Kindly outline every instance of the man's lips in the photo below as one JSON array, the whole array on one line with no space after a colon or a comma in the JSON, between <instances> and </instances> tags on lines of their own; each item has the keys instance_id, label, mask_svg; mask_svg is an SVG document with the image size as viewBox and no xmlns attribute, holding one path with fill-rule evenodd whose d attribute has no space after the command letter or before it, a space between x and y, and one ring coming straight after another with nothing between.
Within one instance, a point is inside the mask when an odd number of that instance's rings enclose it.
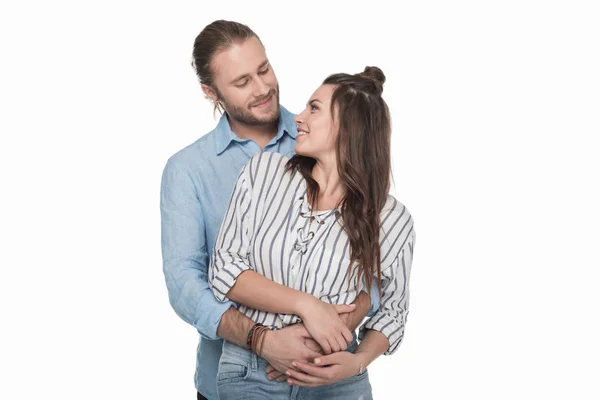
<instances>
[{"instance_id":1,"label":"man's lips","mask_svg":"<svg viewBox=\"0 0 600 400\"><path fill-rule=\"evenodd\" d=\"M253 104L252 107L264 108L267 107L272 104L273 94L270 94L266 99L262 100L258 103Z\"/></svg>"}]
</instances>

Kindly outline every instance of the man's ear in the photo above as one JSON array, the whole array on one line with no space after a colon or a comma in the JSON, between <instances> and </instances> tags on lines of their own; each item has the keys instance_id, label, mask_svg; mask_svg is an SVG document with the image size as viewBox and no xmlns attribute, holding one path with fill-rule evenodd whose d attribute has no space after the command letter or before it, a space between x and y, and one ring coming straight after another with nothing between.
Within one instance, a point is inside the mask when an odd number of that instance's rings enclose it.
<instances>
[{"instance_id":1,"label":"man's ear","mask_svg":"<svg viewBox=\"0 0 600 400\"><path fill-rule=\"evenodd\" d=\"M203 83L201 85L202 90L206 96L208 98L214 102L217 102L218 100L217 94L216 93L210 86Z\"/></svg>"}]
</instances>

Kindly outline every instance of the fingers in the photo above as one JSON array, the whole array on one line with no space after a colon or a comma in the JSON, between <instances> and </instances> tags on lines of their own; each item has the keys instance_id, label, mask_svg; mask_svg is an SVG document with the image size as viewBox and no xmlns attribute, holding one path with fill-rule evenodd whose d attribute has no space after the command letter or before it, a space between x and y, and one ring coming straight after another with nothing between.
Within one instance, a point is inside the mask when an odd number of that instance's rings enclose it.
<instances>
[{"instance_id":1,"label":"fingers","mask_svg":"<svg viewBox=\"0 0 600 400\"><path fill-rule=\"evenodd\" d=\"M284 382L288 378L287 375L277 370L272 366L269 363L265 369L265 370L267 374L267 378L270 382L274 380L278 382Z\"/></svg>"},{"instance_id":2,"label":"fingers","mask_svg":"<svg viewBox=\"0 0 600 400\"><path fill-rule=\"evenodd\" d=\"M270 372L272 373L267 374L267 379L270 381L274 380L281 381L280 378L284 377L283 378L284 381L286 379L286 375L281 373L281 372L274 370L276 371Z\"/></svg>"},{"instance_id":3,"label":"fingers","mask_svg":"<svg viewBox=\"0 0 600 400\"><path fill-rule=\"evenodd\" d=\"M317 340L317 341L323 350L325 354L331 354L332 350L331 346L326 338L323 340Z\"/></svg>"},{"instance_id":4,"label":"fingers","mask_svg":"<svg viewBox=\"0 0 600 400\"><path fill-rule=\"evenodd\" d=\"M315 352L322 354L323 351L321 347L316 341L310 338L306 338L304 343L309 349Z\"/></svg>"},{"instance_id":5,"label":"fingers","mask_svg":"<svg viewBox=\"0 0 600 400\"><path fill-rule=\"evenodd\" d=\"M304 362L306 360L313 360L318 357L322 356L322 354L309 349L303 353Z\"/></svg>"},{"instance_id":6,"label":"fingers","mask_svg":"<svg viewBox=\"0 0 600 400\"><path fill-rule=\"evenodd\" d=\"M334 340L336 341L335 346L332 342L332 349L334 352L346 350L349 344L352 343L353 339L352 333L350 331L347 327L342 325L338 328L340 328L340 332L335 336Z\"/></svg>"},{"instance_id":7,"label":"fingers","mask_svg":"<svg viewBox=\"0 0 600 400\"><path fill-rule=\"evenodd\" d=\"M316 386L328 383L322 378L315 377L301 372L292 370L289 370L285 372L289 376L287 380L289 384L293 384L299 386Z\"/></svg>"},{"instance_id":8,"label":"fingers","mask_svg":"<svg viewBox=\"0 0 600 400\"><path fill-rule=\"evenodd\" d=\"M341 304L337 304L339 305L334 305L335 309L338 314L348 313L354 311L356 307L356 305L354 304L347 305Z\"/></svg>"},{"instance_id":9,"label":"fingers","mask_svg":"<svg viewBox=\"0 0 600 400\"><path fill-rule=\"evenodd\" d=\"M339 364L343 353L332 353L334 354L322 356L314 359L314 364L319 365L318 369L319 368L326 366ZM301 364L296 362L294 362L299 365Z\"/></svg>"},{"instance_id":10,"label":"fingers","mask_svg":"<svg viewBox=\"0 0 600 400\"><path fill-rule=\"evenodd\" d=\"M304 382L298 381L294 379L288 377L287 382L290 386L291 385L306 387L316 387L321 385L315 384L308 384Z\"/></svg>"},{"instance_id":11,"label":"fingers","mask_svg":"<svg viewBox=\"0 0 600 400\"><path fill-rule=\"evenodd\" d=\"M331 352L334 353L335 353L341 350L340 342L342 342L343 341L340 335L335 335L329 342L329 343L331 347Z\"/></svg>"},{"instance_id":12,"label":"fingers","mask_svg":"<svg viewBox=\"0 0 600 400\"><path fill-rule=\"evenodd\" d=\"M346 340L346 344L344 348L345 349L349 344L353 342L354 338L351 331L346 327L345 328L342 332L343 335L345 340Z\"/></svg>"},{"instance_id":13,"label":"fingers","mask_svg":"<svg viewBox=\"0 0 600 400\"><path fill-rule=\"evenodd\" d=\"M298 369L297 373L304 373L312 378L318 378L322 380L328 381L332 378L332 374L331 367L314 366L306 363L298 362L294 362L293 365ZM295 378L301 380L305 380L298 376L294 376Z\"/></svg>"},{"instance_id":14,"label":"fingers","mask_svg":"<svg viewBox=\"0 0 600 400\"><path fill-rule=\"evenodd\" d=\"M342 334L342 336L338 336L337 339L340 350L340 351L345 350L348 346L348 345L345 340L345 338Z\"/></svg>"}]
</instances>

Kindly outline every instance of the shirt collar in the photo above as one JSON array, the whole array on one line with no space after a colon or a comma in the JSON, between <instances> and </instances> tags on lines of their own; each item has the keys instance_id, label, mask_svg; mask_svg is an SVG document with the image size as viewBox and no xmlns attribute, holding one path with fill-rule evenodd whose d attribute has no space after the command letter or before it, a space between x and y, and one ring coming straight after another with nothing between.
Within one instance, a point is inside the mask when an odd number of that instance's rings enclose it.
<instances>
[{"instance_id":1,"label":"shirt collar","mask_svg":"<svg viewBox=\"0 0 600 400\"><path fill-rule=\"evenodd\" d=\"M237 136L231 128L225 112L221 117L216 128L216 151L218 156L225 151L232 142L236 142L243 143L248 141L251 139L244 139ZM274 139L276 143L286 134L293 139L296 139L297 133L297 125L293 122L294 115L282 106L280 104L280 114L277 134Z\"/></svg>"}]
</instances>

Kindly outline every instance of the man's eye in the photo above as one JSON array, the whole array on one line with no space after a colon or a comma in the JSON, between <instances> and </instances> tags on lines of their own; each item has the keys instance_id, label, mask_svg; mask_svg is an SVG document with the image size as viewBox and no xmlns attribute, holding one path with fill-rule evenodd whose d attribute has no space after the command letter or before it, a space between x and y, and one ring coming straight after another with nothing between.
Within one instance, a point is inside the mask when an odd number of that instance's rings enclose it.
<instances>
[{"instance_id":1,"label":"man's eye","mask_svg":"<svg viewBox=\"0 0 600 400\"><path fill-rule=\"evenodd\" d=\"M236 85L236 87L240 88L244 87L248 84L248 80L246 80L241 83Z\"/></svg>"},{"instance_id":2,"label":"man's eye","mask_svg":"<svg viewBox=\"0 0 600 400\"><path fill-rule=\"evenodd\" d=\"M259 75L264 75L268 73L269 72L269 68L267 68L263 70L258 72Z\"/></svg>"}]
</instances>

